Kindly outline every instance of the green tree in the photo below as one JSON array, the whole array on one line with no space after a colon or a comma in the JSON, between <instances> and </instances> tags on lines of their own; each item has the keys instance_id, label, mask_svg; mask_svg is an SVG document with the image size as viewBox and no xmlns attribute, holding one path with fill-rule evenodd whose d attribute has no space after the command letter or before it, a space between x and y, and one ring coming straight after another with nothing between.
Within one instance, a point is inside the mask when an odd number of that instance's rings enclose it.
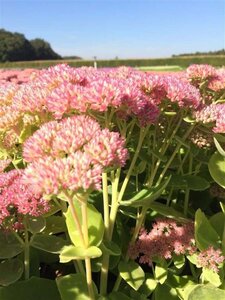
<instances>
[{"instance_id":1,"label":"green tree","mask_svg":"<svg viewBox=\"0 0 225 300\"><path fill-rule=\"evenodd\" d=\"M41 39L35 39L31 41L27 40L23 34L10 32L0 28L0 62L13 61L25 61L34 60L57 59L62 59L59 55L53 51L49 43Z\"/></svg>"},{"instance_id":2,"label":"green tree","mask_svg":"<svg viewBox=\"0 0 225 300\"><path fill-rule=\"evenodd\" d=\"M33 48L35 53L35 57L37 60L54 59L61 59L61 56L54 52L49 43L42 39L38 38L31 40L30 42Z\"/></svg>"},{"instance_id":3,"label":"green tree","mask_svg":"<svg viewBox=\"0 0 225 300\"><path fill-rule=\"evenodd\" d=\"M33 60L35 57L35 53L33 48L29 41L25 38L23 34L17 33L12 33L3 29L0 29L0 61L14 61Z\"/></svg>"}]
</instances>

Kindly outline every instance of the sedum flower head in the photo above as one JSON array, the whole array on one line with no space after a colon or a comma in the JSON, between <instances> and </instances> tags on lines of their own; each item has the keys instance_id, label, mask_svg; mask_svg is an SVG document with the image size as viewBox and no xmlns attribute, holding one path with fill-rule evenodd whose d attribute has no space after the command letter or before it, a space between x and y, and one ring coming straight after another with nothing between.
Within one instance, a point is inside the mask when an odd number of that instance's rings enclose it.
<instances>
[{"instance_id":1,"label":"sedum flower head","mask_svg":"<svg viewBox=\"0 0 225 300\"><path fill-rule=\"evenodd\" d=\"M199 80L203 81L210 78L214 77L216 74L216 69L213 67L207 64L193 64L187 68L186 72L188 79L195 81L196 79Z\"/></svg>"},{"instance_id":2,"label":"sedum flower head","mask_svg":"<svg viewBox=\"0 0 225 300\"><path fill-rule=\"evenodd\" d=\"M30 163L25 171L24 178L24 182L31 185L34 190L39 193L50 194L56 194L63 189L68 189L79 192L82 190L100 189L101 175L104 169L110 167L114 168L124 165L129 152L125 148L125 140L120 137L119 133L111 132L107 129L102 130L97 122L88 116L83 115L79 115L64 119L59 122L53 121L45 124L38 130L24 143L23 156L26 161Z\"/></svg>"},{"instance_id":3,"label":"sedum flower head","mask_svg":"<svg viewBox=\"0 0 225 300\"><path fill-rule=\"evenodd\" d=\"M219 272L219 268L222 263L224 262L225 258L225 256L223 256L221 250L219 249L215 249L211 246L205 250L201 251L198 256L197 261L198 265L201 267L209 268L210 269L217 273Z\"/></svg>"},{"instance_id":4,"label":"sedum flower head","mask_svg":"<svg viewBox=\"0 0 225 300\"><path fill-rule=\"evenodd\" d=\"M154 258L161 258L170 259L173 254L177 255L189 253L192 254L196 249L194 245L194 224L190 222L183 224L178 224L175 220L167 219L162 219L156 221L153 225L152 231L148 232L144 229L140 231L138 239L134 245L130 245L129 252L131 258L136 259L138 258L140 263L146 263L151 265Z\"/></svg>"},{"instance_id":5,"label":"sedum flower head","mask_svg":"<svg viewBox=\"0 0 225 300\"><path fill-rule=\"evenodd\" d=\"M4 226L4 222L12 219L16 223L18 216L25 215L38 216L49 210L49 206L46 201L41 198L40 194L34 193L34 191L30 189L27 185L25 185L22 179L23 174L23 170L13 170L6 173L0 174L0 226Z\"/></svg>"}]
</instances>

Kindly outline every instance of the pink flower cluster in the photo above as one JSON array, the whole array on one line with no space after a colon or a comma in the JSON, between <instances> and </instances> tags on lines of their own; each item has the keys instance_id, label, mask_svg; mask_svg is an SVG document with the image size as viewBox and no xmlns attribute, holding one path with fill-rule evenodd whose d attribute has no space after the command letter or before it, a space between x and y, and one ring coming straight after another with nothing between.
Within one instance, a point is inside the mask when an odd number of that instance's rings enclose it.
<instances>
[{"instance_id":1,"label":"pink flower cluster","mask_svg":"<svg viewBox=\"0 0 225 300\"><path fill-rule=\"evenodd\" d=\"M219 133L224 133L225 131L225 104L216 104L214 103L207 106L206 104L201 110L195 112L196 121L199 122L204 123L202 124L212 123L214 127L213 126L213 131Z\"/></svg>"},{"instance_id":2,"label":"pink flower cluster","mask_svg":"<svg viewBox=\"0 0 225 300\"><path fill-rule=\"evenodd\" d=\"M186 73L187 79L190 80L192 84L198 87L203 83L205 84L205 82L207 87L210 91L217 92L225 92L225 70L223 69L217 69L209 65L200 65L194 64L187 68Z\"/></svg>"},{"instance_id":3,"label":"pink flower cluster","mask_svg":"<svg viewBox=\"0 0 225 300\"><path fill-rule=\"evenodd\" d=\"M13 83L20 84L24 83L28 81L32 75L32 74L37 72L37 70L33 69L25 69L23 70L0 70L0 83L13 82Z\"/></svg>"},{"instance_id":4,"label":"pink flower cluster","mask_svg":"<svg viewBox=\"0 0 225 300\"><path fill-rule=\"evenodd\" d=\"M216 75L209 81L208 88L215 92L225 92L225 71L224 69L220 69L216 71Z\"/></svg>"},{"instance_id":5,"label":"pink flower cluster","mask_svg":"<svg viewBox=\"0 0 225 300\"><path fill-rule=\"evenodd\" d=\"M197 262L200 267L208 268L212 270L217 273L219 272L219 266L220 268L225 259L225 257L222 253L220 249L215 249L212 247L210 247L205 250L201 251L199 255L198 254Z\"/></svg>"},{"instance_id":6,"label":"pink flower cluster","mask_svg":"<svg viewBox=\"0 0 225 300\"><path fill-rule=\"evenodd\" d=\"M146 73L124 67L116 69L105 69L97 70L85 67L76 69L64 64L61 64L35 73L28 81L22 84L8 83L1 85L0 90L0 98L1 102L0 111L0 129L5 130L10 130L19 124L21 128L34 124L39 125L53 119L59 119L72 114L88 114L103 113L113 109L119 118L135 118L143 126L156 122L160 112L161 105L167 105L168 101L177 103L179 107L197 108L201 101L201 97L199 91L186 80L177 76L158 75Z\"/></svg>"},{"instance_id":7,"label":"pink flower cluster","mask_svg":"<svg viewBox=\"0 0 225 300\"><path fill-rule=\"evenodd\" d=\"M45 124L30 137L24 144L23 156L25 160L30 163L26 169L23 178L24 182L32 186L33 191L46 194L56 194L62 189L69 189L75 191L85 191L91 189L100 189L101 178L101 174L104 168L111 168L122 166L125 164L128 155L128 151L125 147L125 140L116 132L111 132L107 129L102 130L97 122L88 116L84 115L79 115L64 119L59 122L53 121Z\"/></svg>"},{"instance_id":8,"label":"pink flower cluster","mask_svg":"<svg viewBox=\"0 0 225 300\"><path fill-rule=\"evenodd\" d=\"M216 76L216 69L213 67L209 65L205 64L193 64L187 68L186 72L188 79L193 80L193 81L198 80L203 81L211 78L215 76Z\"/></svg>"},{"instance_id":9,"label":"pink flower cluster","mask_svg":"<svg viewBox=\"0 0 225 300\"><path fill-rule=\"evenodd\" d=\"M47 202L40 197L40 195L36 194L27 186L22 182L22 178L23 172L22 170L13 170L6 173L0 174L0 227L4 221L13 219L13 223L18 222L19 216L26 215L36 216L40 215L49 210L49 206Z\"/></svg>"},{"instance_id":10,"label":"pink flower cluster","mask_svg":"<svg viewBox=\"0 0 225 300\"><path fill-rule=\"evenodd\" d=\"M196 250L194 236L194 224L191 222L183 224L178 224L175 220L169 219L159 219L154 223L150 232L148 233L144 228L140 231L138 239L134 244L129 246L129 254L130 258L134 259L138 259L140 263L148 264L151 265L154 258L161 258L170 259L173 255L188 254L193 254Z\"/></svg>"}]
</instances>

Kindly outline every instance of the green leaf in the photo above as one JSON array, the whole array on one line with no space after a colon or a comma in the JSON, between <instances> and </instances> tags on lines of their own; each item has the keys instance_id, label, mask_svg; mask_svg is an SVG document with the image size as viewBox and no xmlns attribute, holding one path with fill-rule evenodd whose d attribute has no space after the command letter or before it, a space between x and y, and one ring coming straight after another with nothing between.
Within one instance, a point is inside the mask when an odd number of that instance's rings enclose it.
<instances>
[{"instance_id":1,"label":"green leaf","mask_svg":"<svg viewBox=\"0 0 225 300\"><path fill-rule=\"evenodd\" d=\"M146 273L145 275L146 279L143 284L140 288L139 291L147 296L149 296L155 289L158 283L155 279L152 274Z\"/></svg>"},{"instance_id":2,"label":"green leaf","mask_svg":"<svg viewBox=\"0 0 225 300\"><path fill-rule=\"evenodd\" d=\"M53 235L37 234L31 238L30 245L31 246L37 249L43 250L47 252L52 253L59 254L68 243L67 241L63 239Z\"/></svg>"},{"instance_id":3,"label":"green leaf","mask_svg":"<svg viewBox=\"0 0 225 300\"><path fill-rule=\"evenodd\" d=\"M50 217L46 218L46 226L43 232L45 234L49 235L56 234L64 232L68 231L67 230L66 224L65 222L65 218L60 216L48 216Z\"/></svg>"},{"instance_id":4,"label":"green leaf","mask_svg":"<svg viewBox=\"0 0 225 300\"><path fill-rule=\"evenodd\" d=\"M120 202L120 205L126 206L130 206L137 207L142 206L149 207L153 201L154 201L159 198L163 191L164 191L170 180L170 177L168 177L164 182L157 186L149 189L144 189L137 193L129 200L125 200Z\"/></svg>"},{"instance_id":5,"label":"green leaf","mask_svg":"<svg viewBox=\"0 0 225 300\"><path fill-rule=\"evenodd\" d=\"M222 241L225 225L225 214L223 212L219 212L215 214L209 219L210 223L216 231L217 232L221 239Z\"/></svg>"},{"instance_id":6,"label":"green leaf","mask_svg":"<svg viewBox=\"0 0 225 300\"><path fill-rule=\"evenodd\" d=\"M3 300L57 300L61 300L60 297L59 293L57 289L55 281L41 278L32 277L31 279L24 281L19 281L9 286L0 288L0 299Z\"/></svg>"},{"instance_id":7,"label":"green leaf","mask_svg":"<svg viewBox=\"0 0 225 300\"><path fill-rule=\"evenodd\" d=\"M160 214L169 218L171 218L175 219L179 221L185 222L189 221L185 216L183 213L177 211L173 208L163 204L156 202L155 202L151 204L150 207L153 211L155 211Z\"/></svg>"},{"instance_id":8,"label":"green leaf","mask_svg":"<svg viewBox=\"0 0 225 300\"><path fill-rule=\"evenodd\" d=\"M38 217L28 216L27 219L27 226L29 231L34 234L42 232L45 228L46 224L46 219L44 217L40 216Z\"/></svg>"},{"instance_id":9,"label":"green leaf","mask_svg":"<svg viewBox=\"0 0 225 300\"><path fill-rule=\"evenodd\" d=\"M168 270L167 266L156 265L155 268L155 279L161 284L163 284L166 280L167 278Z\"/></svg>"},{"instance_id":10,"label":"green leaf","mask_svg":"<svg viewBox=\"0 0 225 300\"><path fill-rule=\"evenodd\" d=\"M225 152L223 148L221 146L217 139L214 137L214 142L218 152L224 157L225 157Z\"/></svg>"},{"instance_id":11,"label":"green leaf","mask_svg":"<svg viewBox=\"0 0 225 300\"><path fill-rule=\"evenodd\" d=\"M195 253L191 255L186 255L187 258L192 264L197 265L198 255Z\"/></svg>"},{"instance_id":12,"label":"green leaf","mask_svg":"<svg viewBox=\"0 0 225 300\"><path fill-rule=\"evenodd\" d=\"M202 273L203 278L210 283L216 287L219 287L222 283L220 276L215 272L214 271L207 268L203 268Z\"/></svg>"},{"instance_id":13,"label":"green leaf","mask_svg":"<svg viewBox=\"0 0 225 300\"><path fill-rule=\"evenodd\" d=\"M174 264L177 269L180 269L184 266L185 262L185 256L183 255L174 255L173 260Z\"/></svg>"},{"instance_id":14,"label":"green leaf","mask_svg":"<svg viewBox=\"0 0 225 300\"><path fill-rule=\"evenodd\" d=\"M206 179L199 176L191 175L186 175L182 177L185 179L187 183L187 187L191 190L198 191L202 191L208 189L210 186L209 182Z\"/></svg>"},{"instance_id":15,"label":"green leaf","mask_svg":"<svg viewBox=\"0 0 225 300\"><path fill-rule=\"evenodd\" d=\"M198 247L200 250L204 250L211 246L215 247L216 248L220 247L221 241L220 243L220 238L219 236L210 223L203 212L199 209L196 211L195 218L195 235L196 243Z\"/></svg>"},{"instance_id":16,"label":"green leaf","mask_svg":"<svg viewBox=\"0 0 225 300\"><path fill-rule=\"evenodd\" d=\"M182 276L178 276L171 273L169 273L168 276L168 278L166 282L167 285L176 290L178 295L181 296L181 299L186 299L186 294L190 292L190 289L193 289L196 285L196 284L193 280L192 276L186 276L188 275Z\"/></svg>"},{"instance_id":17,"label":"green leaf","mask_svg":"<svg viewBox=\"0 0 225 300\"><path fill-rule=\"evenodd\" d=\"M89 246L99 246L103 238L104 232L104 224L101 213L91 204L88 203L87 206L88 231L89 239ZM75 246L83 246L83 243L80 237L79 232L77 229L75 224L71 213L70 209L69 207L67 211L65 214L66 219L66 223L68 230L69 235L71 240ZM76 210L80 223L82 224L82 218L81 209L79 203L76 201L74 201L75 210Z\"/></svg>"},{"instance_id":18,"label":"green leaf","mask_svg":"<svg viewBox=\"0 0 225 300\"><path fill-rule=\"evenodd\" d=\"M90 300L88 289L85 276L81 274L70 274L65 276L59 277L56 280L56 281L59 291L62 300Z\"/></svg>"},{"instance_id":19,"label":"green leaf","mask_svg":"<svg viewBox=\"0 0 225 300\"><path fill-rule=\"evenodd\" d=\"M82 247L76 247L72 245L70 245L64 247L60 254L60 262L62 263L66 263L72 260L77 260L75 259L82 260L83 260L87 258L93 258L100 257L102 254L101 250L97 247L96 246L92 246L86 249Z\"/></svg>"},{"instance_id":20,"label":"green leaf","mask_svg":"<svg viewBox=\"0 0 225 300\"><path fill-rule=\"evenodd\" d=\"M0 262L0 285L5 286L9 285L19 280L23 273L24 266L22 261L17 258L14 259L6 260Z\"/></svg>"},{"instance_id":21,"label":"green leaf","mask_svg":"<svg viewBox=\"0 0 225 300\"><path fill-rule=\"evenodd\" d=\"M180 300L175 289L168 286L169 285L164 284L162 285L157 285L154 295L155 296L154 299L157 300Z\"/></svg>"},{"instance_id":22,"label":"green leaf","mask_svg":"<svg viewBox=\"0 0 225 300\"><path fill-rule=\"evenodd\" d=\"M220 153L216 152L211 157L209 161L208 168L209 166L209 171L212 177L215 181L217 183L224 188L225 188L225 157L223 157Z\"/></svg>"},{"instance_id":23,"label":"green leaf","mask_svg":"<svg viewBox=\"0 0 225 300\"><path fill-rule=\"evenodd\" d=\"M110 242L105 240L101 243L100 247L103 253L114 256L118 256L121 255L121 250L119 246L115 243L111 241Z\"/></svg>"},{"instance_id":24,"label":"green leaf","mask_svg":"<svg viewBox=\"0 0 225 300\"><path fill-rule=\"evenodd\" d=\"M138 290L143 283L145 279L145 274L141 267L135 262L133 261L125 262L121 261L119 264L118 268L120 273L120 275L133 289Z\"/></svg>"},{"instance_id":25,"label":"green leaf","mask_svg":"<svg viewBox=\"0 0 225 300\"><path fill-rule=\"evenodd\" d=\"M4 232L0 230L0 259L4 259L11 258L19 254L24 251L24 247L22 244L16 237L13 233L9 232Z\"/></svg>"},{"instance_id":26,"label":"green leaf","mask_svg":"<svg viewBox=\"0 0 225 300\"><path fill-rule=\"evenodd\" d=\"M172 174L171 180L169 184L169 186L179 189L184 189L189 188L190 190L201 191L206 189L210 187L210 185L208 181L204 178L199 176L191 175L180 175L174 174L173 176Z\"/></svg>"},{"instance_id":27,"label":"green leaf","mask_svg":"<svg viewBox=\"0 0 225 300\"><path fill-rule=\"evenodd\" d=\"M187 300L198 300L202 299L207 300L224 300L225 298L225 290L222 290L215 287L211 285L203 285L199 284L192 290L188 296Z\"/></svg>"},{"instance_id":28,"label":"green leaf","mask_svg":"<svg viewBox=\"0 0 225 300\"><path fill-rule=\"evenodd\" d=\"M179 189L183 189L187 188L187 182L183 177L183 176L175 174L173 174L172 176L171 174L171 179L168 185L170 187L176 188Z\"/></svg>"}]
</instances>

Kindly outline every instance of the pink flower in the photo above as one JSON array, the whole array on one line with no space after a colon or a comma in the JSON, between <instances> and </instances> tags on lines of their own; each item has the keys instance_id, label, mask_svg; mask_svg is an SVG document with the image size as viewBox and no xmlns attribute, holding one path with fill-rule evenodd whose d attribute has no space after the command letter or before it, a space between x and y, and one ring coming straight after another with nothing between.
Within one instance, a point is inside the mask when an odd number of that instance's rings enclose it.
<instances>
[{"instance_id":1,"label":"pink flower","mask_svg":"<svg viewBox=\"0 0 225 300\"><path fill-rule=\"evenodd\" d=\"M213 131L219 133L224 133L225 131L225 104L216 104L214 103L208 106L204 106L201 110L197 111L195 115L196 117L196 121L198 122L202 122L203 124L208 123L213 123Z\"/></svg>"},{"instance_id":2,"label":"pink flower","mask_svg":"<svg viewBox=\"0 0 225 300\"><path fill-rule=\"evenodd\" d=\"M196 80L197 79L203 81L210 78L214 77L216 74L216 69L213 67L209 65L205 64L194 64L190 66L189 66L186 71L187 77L192 80Z\"/></svg>"},{"instance_id":3,"label":"pink flower","mask_svg":"<svg viewBox=\"0 0 225 300\"><path fill-rule=\"evenodd\" d=\"M199 90L187 82L184 81L173 76L167 76L166 79L167 83L166 84L166 93L167 91L166 97L172 102L173 102L177 103L179 107L181 107L198 108L201 103L201 96Z\"/></svg>"},{"instance_id":4,"label":"pink flower","mask_svg":"<svg viewBox=\"0 0 225 300\"><path fill-rule=\"evenodd\" d=\"M222 254L221 250L219 249L215 249L211 246L205 250L201 251L199 255L198 256L197 261L199 266L202 267L208 268L212 270L217 273L219 272L219 268L222 263L224 262L225 258Z\"/></svg>"},{"instance_id":5,"label":"pink flower","mask_svg":"<svg viewBox=\"0 0 225 300\"><path fill-rule=\"evenodd\" d=\"M208 88L215 92L224 92L225 90L225 71L224 69L220 69L216 71L216 75L210 79L208 84Z\"/></svg>"},{"instance_id":6,"label":"pink flower","mask_svg":"<svg viewBox=\"0 0 225 300\"><path fill-rule=\"evenodd\" d=\"M93 159L93 163L98 163L104 167L111 167L124 166L128 156L128 152L125 146L125 140L120 137L119 133L115 132L111 132L107 129L104 129L97 135L88 143L84 147L84 151L90 155Z\"/></svg>"},{"instance_id":7,"label":"pink flower","mask_svg":"<svg viewBox=\"0 0 225 300\"><path fill-rule=\"evenodd\" d=\"M196 247L194 245L194 224L190 222L183 224L178 224L175 220L167 219L162 219L156 221L153 225L152 230L148 233L143 228L140 232L138 239L135 244L130 246L129 251L130 257L134 259L139 258L139 263L147 263L151 265L152 261L154 258L161 258L170 259L173 254L178 255L185 254L187 253L192 254L196 251Z\"/></svg>"},{"instance_id":8,"label":"pink flower","mask_svg":"<svg viewBox=\"0 0 225 300\"><path fill-rule=\"evenodd\" d=\"M48 203L41 198L39 194L34 193L28 186L23 183L21 179L23 174L23 170L13 170L5 173L0 174L0 191L1 189L0 198L0 225L2 225L5 220L12 218L14 222L17 215L26 215L37 216L44 213L44 212L48 211L49 207Z\"/></svg>"},{"instance_id":9,"label":"pink flower","mask_svg":"<svg viewBox=\"0 0 225 300\"><path fill-rule=\"evenodd\" d=\"M14 95L12 103L14 110L25 113L26 112L34 113L35 112L41 112L45 110L46 99L50 92L51 91L44 86L35 82L36 81L32 81L28 83L21 85L21 86L17 93Z\"/></svg>"},{"instance_id":10,"label":"pink flower","mask_svg":"<svg viewBox=\"0 0 225 300\"><path fill-rule=\"evenodd\" d=\"M60 122L55 121L49 122L41 126L42 127L38 130L24 143L23 154L24 159L28 162L32 162L39 158L43 158L46 156L61 157L74 152L80 149L88 142L97 134L99 134L100 128L99 124L95 121L89 117L84 115L74 116L73 117L64 119Z\"/></svg>"},{"instance_id":11,"label":"pink flower","mask_svg":"<svg viewBox=\"0 0 225 300\"><path fill-rule=\"evenodd\" d=\"M10 105L12 102L13 97L19 89L19 86L17 84L13 83L10 83L8 82L4 84L0 84L0 106L6 105Z\"/></svg>"},{"instance_id":12,"label":"pink flower","mask_svg":"<svg viewBox=\"0 0 225 300\"><path fill-rule=\"evenodd\" d=\"M66 158L61 158L53 159L52 157L48 157L44 159L39 159L28 165L28 166L25 170L23 178L23 182L29 185L36 193L45 194L57 194L64 189L68 189L77 192L82 192L90 190L99 190L101 187L101 179L102 167L97 164L93 165L92 161L92 157L85 153L79 151L73 154L72 154Z\"/></svg>"},{"instance_id":13,"label":"pink flower","mask_svg":"<svg viewBox=\"0 0 225 300\"><path fill-rule=\"evenodd\" d=\"M53 121L45 124L38 130L24 143L23 156L27 162L31 162L25 170L24 183L31 185L35 192L47 194L57 194L63 189L70 189L77 192L96 189L100 189L101 175L103 168L124 166L129 152L125 148L125 140L120 137L119 133L111 132L107 129L101 130L99 125L96 121L85 115L79 115L64 119L59 122Z\"/></svg>"}]
</instances>

